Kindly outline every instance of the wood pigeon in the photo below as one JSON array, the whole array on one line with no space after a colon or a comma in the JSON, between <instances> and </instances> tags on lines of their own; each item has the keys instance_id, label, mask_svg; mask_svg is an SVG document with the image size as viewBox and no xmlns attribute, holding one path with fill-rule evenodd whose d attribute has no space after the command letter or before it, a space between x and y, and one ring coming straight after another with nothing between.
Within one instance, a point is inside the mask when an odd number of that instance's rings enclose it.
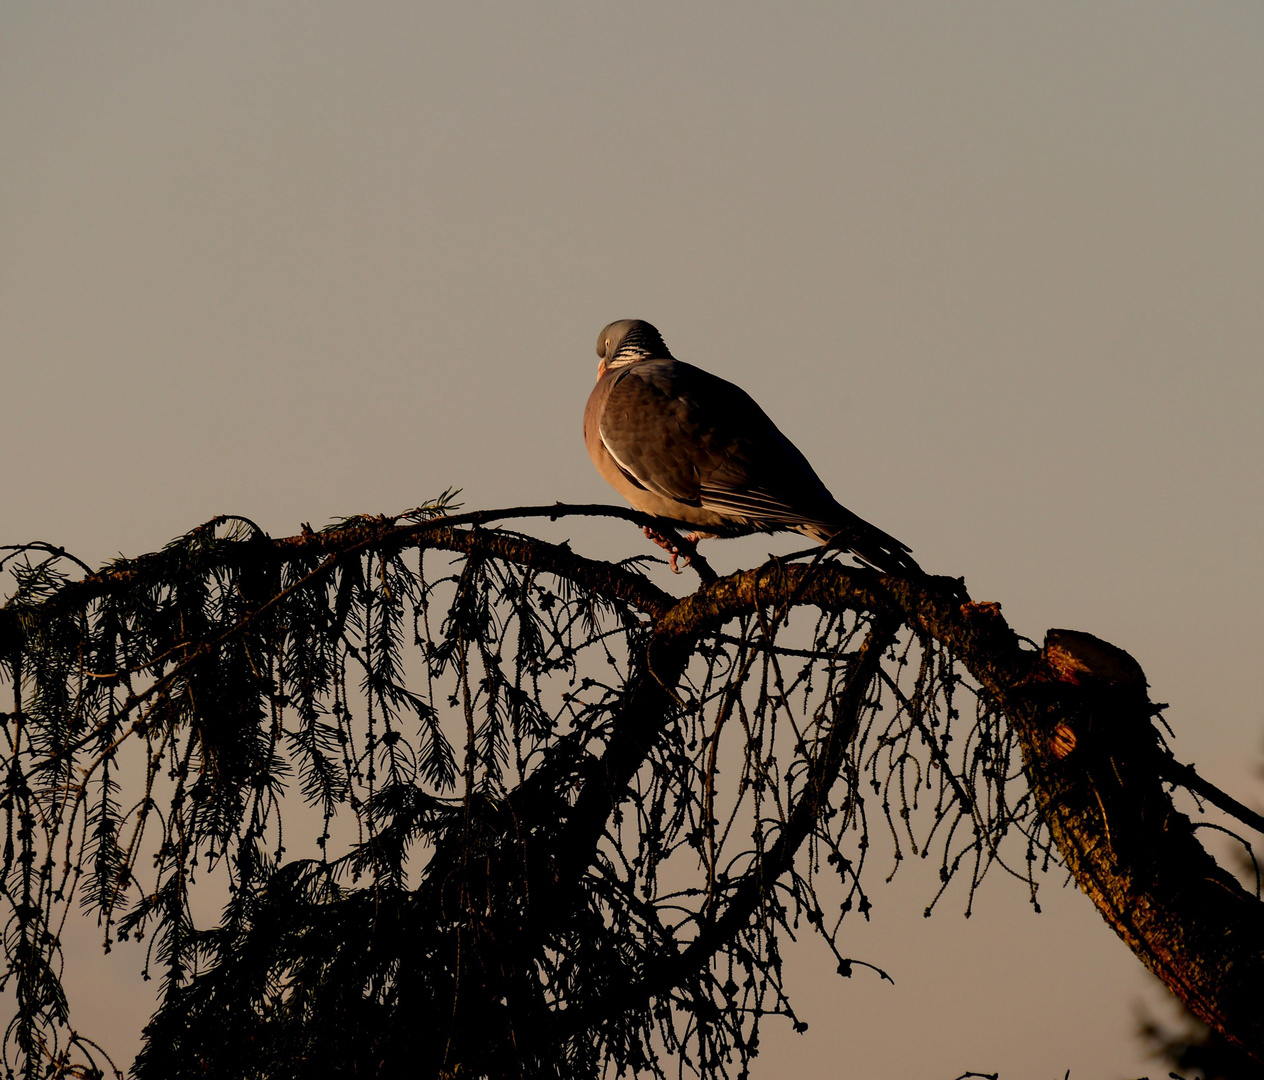
<instances>
[{"instance_id":1,"label":"wood pigeon","mask_svg":"<svg viewBox=\"0 0 1264 1080\"><path fill-rule=\"evenodd\" d=\"M645 321L628 319L610 323L598 336L598 379L585 408L584 433L587 449L601 475L638 510L694 531L686 543L706 537L729 537L792 529L825 544L831 542L886 574L921 573L907 546L837 503L805 458L747 393L737 386L673 357L656 328ZM673 552L672 565L680 551L649 528L645 533Z\"/></svg>"}]
</instances>

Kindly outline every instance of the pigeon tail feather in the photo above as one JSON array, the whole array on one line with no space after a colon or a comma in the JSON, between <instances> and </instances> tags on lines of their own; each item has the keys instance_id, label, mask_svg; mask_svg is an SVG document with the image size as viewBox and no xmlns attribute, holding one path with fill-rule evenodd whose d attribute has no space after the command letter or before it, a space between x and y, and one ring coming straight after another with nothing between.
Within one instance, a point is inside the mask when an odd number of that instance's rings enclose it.
<instances>
[{"instance_id":1,"label":"pigeon tail feather","mask_svg":"<svg viewBox=\"0 0 1264 1080\"><path fill-rule=\"evenodd\" d=\"M920 576L925 573L913 557L908 546L892 536L854 516L854 519L842 523L804 522L797 530L820 543L848 551L862 562L884 574L910 576Z\"/></svg>"}]
</instances>

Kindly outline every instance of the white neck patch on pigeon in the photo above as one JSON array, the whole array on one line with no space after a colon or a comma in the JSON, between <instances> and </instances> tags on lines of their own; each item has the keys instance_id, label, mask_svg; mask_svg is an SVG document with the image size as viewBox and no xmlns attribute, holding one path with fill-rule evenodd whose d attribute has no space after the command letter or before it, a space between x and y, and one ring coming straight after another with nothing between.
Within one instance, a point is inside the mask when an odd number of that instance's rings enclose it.
<instances>
[{"instance_id":1,"label":"white neck patch on pigeon","mask_svg":"<svg viewBox=\"0 0 1264 1080\"><path fill-rule=\"evenodd\" d=\"M625 346L611 360L607 361L607 368L616 368L624 366L649 358L650 352L633 346Z\"/></svg>"}]
</instances>

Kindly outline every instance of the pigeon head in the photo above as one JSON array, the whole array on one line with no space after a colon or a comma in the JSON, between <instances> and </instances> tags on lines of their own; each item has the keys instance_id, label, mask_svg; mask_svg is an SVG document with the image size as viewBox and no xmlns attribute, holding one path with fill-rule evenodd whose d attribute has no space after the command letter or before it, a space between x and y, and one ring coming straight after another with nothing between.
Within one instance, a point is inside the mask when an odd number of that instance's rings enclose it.
<instances>
[{"instance_id":1,"label":"pigeon head","mask_svg":"<svg viewBox=\"0 0 1264 1080\"><path fill-rule=\"evenodd\" d=\"M599 336L596 350L600 359L599 376L609 369L647 359L670 359L671 355L658 330L651 324L642 320L626 319L614 322L606 326Z\"/></svg>"}]
</instances>

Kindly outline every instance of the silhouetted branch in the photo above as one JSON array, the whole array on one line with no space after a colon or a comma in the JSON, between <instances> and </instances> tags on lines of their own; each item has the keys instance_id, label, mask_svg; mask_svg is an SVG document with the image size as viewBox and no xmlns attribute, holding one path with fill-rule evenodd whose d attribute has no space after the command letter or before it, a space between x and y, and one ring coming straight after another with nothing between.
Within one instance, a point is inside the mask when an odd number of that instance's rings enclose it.
<instances>
[{"instance_id":1,"label":"silhouetted branch","mask_svg":"<svg viewBox=\"0 0 1264 1080\"><path fill-rule=\"evenodd\" d=\"M291 1061L338 1059L346 1069L425 1068L591 1075L602 1063L664 1075L660 1053L677 1053L711 1076L753 1053L761 1015L792 1012L781 984L778 938L793 906L839 953L816 896L818 868L802 849L826 847L843 912L869 905L860 883L869 839L868 797L896 846L940 844L944 885L971 858L970 891L997 860L1034 886L1033 853L1052 843L1113 928L1195 1013L1255 1054L1264 1043L1255 990L1264 978L1264 908L1206 853L1163 785L1177 782L1257 828L1264 821L1160 750L1141 668L1121 649L1074 631L1050 631L1040 651L1013 633L994 604L971 602L959 579L883 576L820 549L719 578L699 559L700 588L678 599L636 571L488 524L514 519L604 516L663 526L622 507L553 505L453 514L445 498L405 515L356 519L274 541L247 519L220 516L158 552L64 581L61 550L45 543L6 548L18 591L0 612L0 657L14 686L13 712L1 715L8 759L0 799L6 839L0 873L8 970L21 1006L4 1048L27 1064L64 1019L53 917L83 894L111 936L146 935L167 976L139 1075L168 1076L196 1058L235 1078ZM214 931L192 926L186 895L196 867L227 874L234 900ZM322 858L286 862L280 813L294 787L310 806ZM916 835L908 791L935 791L928 833ZM1012 829L1021 833L1027 870L1003 861L1000 844ZM348 821L354 840L334 854L335 820ZM960 696L975 701L973 726L961 719ZM718 785L723 741L732 782ZM397 1042L406 1011L413 1043Z\"/></svg>"},{"instance_id":2,"label":"silhouetted branch","mask_svg":"<svg viewBox=\"0 0 1264 1080\"><path fill-rule=\"evenodd\" d=\"M1192 765L1184 764L1169 755L1162 755L1159 760L1160 774L1165 778L1198 794L1212 804L1258 832L1264 833L1264 816L1252 810L1198 774Z\"/></svg>"}]
</instances>

